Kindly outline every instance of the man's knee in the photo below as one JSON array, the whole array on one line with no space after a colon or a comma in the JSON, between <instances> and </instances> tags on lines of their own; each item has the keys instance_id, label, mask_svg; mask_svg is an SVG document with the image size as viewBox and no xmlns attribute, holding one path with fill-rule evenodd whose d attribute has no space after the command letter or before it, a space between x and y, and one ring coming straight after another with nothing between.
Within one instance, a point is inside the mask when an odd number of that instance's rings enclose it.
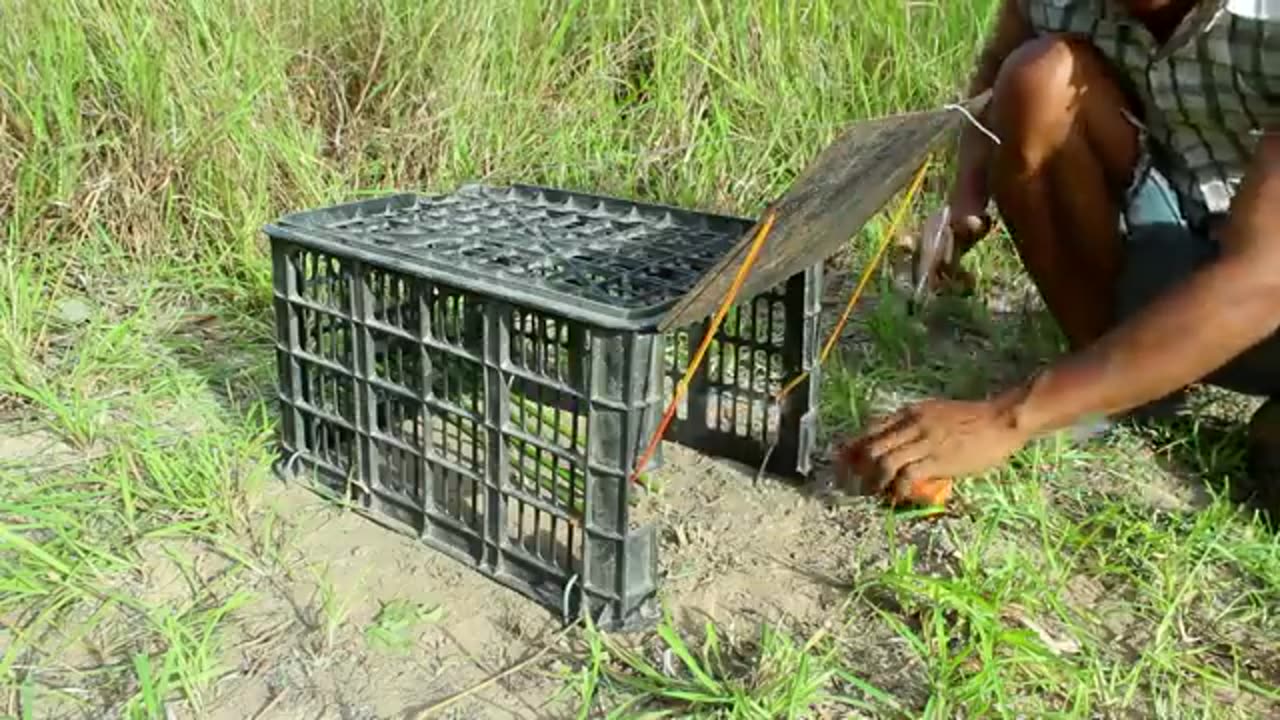
<instances>
[{"instance_id":1,"label":"man's knee","mask_svg":"<svg viewBox=\"0 0 1280 720\"><path fill-rule=\"evenodd\" d=\"M1007 104L1034 107L1046 102L1061 106L1070 99L1082 66L1088 71L1100 61L1094 48L1087 42L1065 35L1044 35L1026 42L1011 53L1000 66L995 85L995 95Z\"/></svg>"},{"instance_id":2,"label":"man's knee","mask_svg":"<svg viewBox=\"0 0 1280 720\"><path fill-rule=\"evenodd\" d=\"M1090 147L1109 157L1103 161L1108 168L1130 167L1137 158L1137 131L1123 114L1129 102L1108 62L1094 46L1085 40L1065 35L1045 35L1026 42L1011 54L1001 66L993 90L990 118L995 132L1002 140L1002 151L1014 153L1010 159L1019 170L1034 170L1071 139L1073 134L1087 133Z\"/></svg>"}]
</instances>

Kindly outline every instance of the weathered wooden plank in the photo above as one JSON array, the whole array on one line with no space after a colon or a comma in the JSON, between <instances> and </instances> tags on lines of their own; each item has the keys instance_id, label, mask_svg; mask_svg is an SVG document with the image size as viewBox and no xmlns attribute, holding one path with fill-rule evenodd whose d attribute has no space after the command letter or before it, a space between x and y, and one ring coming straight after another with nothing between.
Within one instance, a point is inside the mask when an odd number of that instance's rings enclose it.
<instances>
[{"instance_id":1,"label":"weathered wooden plank","mask_svg":"<svg viewBox=\"0 0 1280 720\"><path fill-rule=\"evenodd\" d=\"M831 256L901 189L946 134L968 120L954 110L941 109L886 117L860 122L850 127L817 157L782 197L767 208L777 211L774 227L738 297L743 300L779 284L820 259ZM659 326L662 331L696 322L714 313L728 291L756 232L754 226L717 265L665 315ZM976 116L986 104L987 93L963 105Z\"/></svg>"}]
</instances>

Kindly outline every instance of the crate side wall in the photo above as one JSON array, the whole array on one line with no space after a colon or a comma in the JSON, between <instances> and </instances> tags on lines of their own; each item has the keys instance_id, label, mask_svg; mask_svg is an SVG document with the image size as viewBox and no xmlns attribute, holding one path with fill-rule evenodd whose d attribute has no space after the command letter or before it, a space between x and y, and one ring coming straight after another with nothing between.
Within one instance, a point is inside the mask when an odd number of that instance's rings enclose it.
<instances>
[{"instance_id":1,"label":"crate side wall","mask_svg":"<svg viewBox=\"0 0 1280 720\"><path fill-rule=\"evenodd\" d=\"M721 323L700 368L691 377L687 393L680 403L666 438L704 453L759 467L768 457L768 471L788 476L805 475L810 471L812 447L817 430L818 391L820 380L818 330L823 266L820 262L774 288L736 304ZM667 333L663 360L667 385L665 398L667 403L710 325L710 319ZM805 370L810 373L779 405L772 398L785 384Z\"/></svg>"},{"instance_id":2,"label":"crate side wall","mask_svg":"<svg viewBox=\"0 0 1280 720\"><path fill-rule=\"evenodd\" d=\"M282 442L291 470L308 475L430 545L560 612L569 583L589 601L589 610L610 628L643 622L656 587L656 551L652 528L628 528L629 489L624 472L656 423L660 377L651 371L655 339L633 333L610 333L369 263L273 238ZM594 437L615 432L629 443Z\"/></svg>"}]
</instances>

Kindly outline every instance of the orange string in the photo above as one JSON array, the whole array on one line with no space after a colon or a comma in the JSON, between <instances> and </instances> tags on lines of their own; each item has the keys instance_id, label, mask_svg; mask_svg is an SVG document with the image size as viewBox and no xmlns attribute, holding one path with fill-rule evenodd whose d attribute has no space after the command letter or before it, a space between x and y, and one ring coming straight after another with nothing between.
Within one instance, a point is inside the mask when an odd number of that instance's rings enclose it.
<instances>
[{"instance_id":1,"label":"orange string","mask_svg":"<svg viewBox=\"0 0 1280 720\"><path fill-rule=\"evenodd\" d=\"M689 382L701 363L724 318L732 306L754 263L765 240L771 231L776 217L776 210L770 210L764 221L758 228L745 260L739 269L729 290L716 313L686 371L674 389L673 396L661 422L652 437L646 449L634 467L632 481L637 481L641 469L645 467L663 438L666 430L674 416L677 407L687 390Z\"/></svg>"},{"instance_id":2,"label":"orange string","mask_svg":"<svg viewBox=\"0 0 1280 720\"><path fill-rule=\"evenodd\" d=\"M917 171L911 184L890 223L872 260L864 270L857 285L850 297L841 316L826 342L820 353L817 365L821 366L826 360L841 334L851 314L852 310L860 298L872 275L880 263L887 248L903 219L916 193L921 186L929 164L925 162ZM794 378L780 389L774 396L775 402L779 402L809 376L810 372L806 370Z\"/></svg>"}]
</instances>

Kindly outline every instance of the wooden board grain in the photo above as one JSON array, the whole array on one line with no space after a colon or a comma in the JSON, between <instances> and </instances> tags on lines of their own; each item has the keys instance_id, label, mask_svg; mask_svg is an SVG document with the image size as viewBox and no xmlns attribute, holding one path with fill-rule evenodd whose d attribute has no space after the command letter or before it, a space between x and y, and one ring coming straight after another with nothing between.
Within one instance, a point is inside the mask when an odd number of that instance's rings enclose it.
<instances>
[{"instance_id":1,"label":"wooden board grain","mask_svg":"<svg viewBox=\"0 0 1280 720\"><path fill-rule=\"evenodd\" d=\"M892 116L859 122L847 129L808 166L783 196L765 209L777 211L774 226L737 298L744 299L770 289L809 266L834 254L911 179L912 175L947 135L969 120L955 110L941 109ZM661 331L692 324L714 313L726 295L756 232L755 226L660 320ZM984 108L989 94L981 95L963 104L975 117Z\"/></svg>"}]
</instances>

